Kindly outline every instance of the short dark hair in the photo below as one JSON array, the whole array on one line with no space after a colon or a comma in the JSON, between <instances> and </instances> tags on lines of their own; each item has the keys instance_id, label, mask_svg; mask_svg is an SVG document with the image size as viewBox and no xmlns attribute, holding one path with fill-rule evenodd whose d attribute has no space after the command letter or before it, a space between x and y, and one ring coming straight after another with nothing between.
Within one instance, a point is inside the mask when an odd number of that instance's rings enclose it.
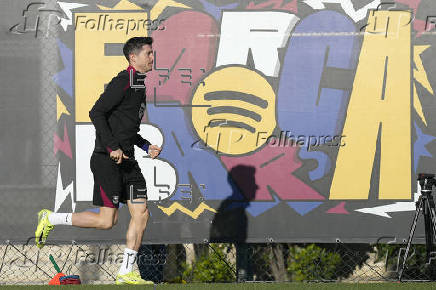
<instances>
[{"instance_id":1,"label":"short dark hair","mask_svg":"<svg viewBox=\"0 0 436 290\"><path fill-rule=\"evenodd\" d=\"M149 45L151 46L153 41L152 37L135 37L131 38L124 44L123 48L123 52L128 62L129 61L129 55L132 53L138 53L139 50L142 49L143 45Z\"/></svg>"}]
</instances>

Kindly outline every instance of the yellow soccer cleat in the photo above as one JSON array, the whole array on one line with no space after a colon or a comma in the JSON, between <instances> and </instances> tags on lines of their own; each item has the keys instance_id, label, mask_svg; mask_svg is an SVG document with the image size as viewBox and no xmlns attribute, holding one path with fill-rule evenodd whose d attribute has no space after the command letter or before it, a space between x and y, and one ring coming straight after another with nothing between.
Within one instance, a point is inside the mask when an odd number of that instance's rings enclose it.
<instances>
[{"instance_id":1,"label":"yellow soccer cleat","mask_svg":"<svg viewBox=\"0 0 436 290\"><path fill-rule=\"evenodd\" d=\"M54 229L54 225L51 224L48 218L48 217L52 212L52 211L45 209L44 209L39 212L38 213L38 223L37 228L35 232L35 241L38 248L43 248L45 244L50 231Z\"/></svg>"},{"instance_id":2,"label":"yellow soccer cleat","mask_svg":"<svg viewBox=\"0 0 436 290\"><path fill-rule=\"evenodd\" d=\"M152 281L143 280L138 272L135 272L133 271L123 275L118 274L116 280L116 284L119 285L127 284L136 285L152 285L155 283Z\"/></svg>"}]
</instances>

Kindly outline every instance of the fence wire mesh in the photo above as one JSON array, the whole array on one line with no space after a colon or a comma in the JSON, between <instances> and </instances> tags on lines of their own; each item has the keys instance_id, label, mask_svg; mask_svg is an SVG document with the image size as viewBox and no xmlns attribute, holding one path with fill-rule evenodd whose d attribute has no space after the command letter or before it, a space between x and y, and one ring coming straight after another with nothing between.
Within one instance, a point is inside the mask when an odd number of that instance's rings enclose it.
<instances>
[{"instance_id":1,"label":"fence wire mesh","mask_svg":"<svg viewBox=\"0 0 436 290\"><path fill-rule=\"evenodd\" d=\"M134 267L139 270L142 278L159 283L232 282L258 281L281 282L299 281L338 282L372 282L395 281L398 277L404 246L398 245L340 244L260 244L206 243L204 244L179 244L141 245ZM62 272L67 275L80 275L83 284L110 284L114 282L122 261L125 244L99 243L90 244L71 241L58 241L49 243L42 249L38 249L33 243L33 239L26 243L8 243L0 246L0 284L46 284L57 273L49 259L50 254L54 257ZM403 277L403 281L426 281L435 280L436 273L434 264L426 262L425 245L414 245L407 261L407 267Z\"/></svg>"}]
</instances>

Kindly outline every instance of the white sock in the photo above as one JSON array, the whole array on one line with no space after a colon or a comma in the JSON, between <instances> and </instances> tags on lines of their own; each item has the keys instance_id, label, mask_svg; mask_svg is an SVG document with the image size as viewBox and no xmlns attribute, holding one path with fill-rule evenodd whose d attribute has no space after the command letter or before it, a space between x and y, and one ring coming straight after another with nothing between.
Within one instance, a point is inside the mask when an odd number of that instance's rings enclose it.
<instances>
[{"instance_id":1,"label":"white sock","mask_svg":"<svg viewBox=\"0 0 436 290\"><path fill-rule=\"evenodd\" d=\"M133 269L133 265L136 261L136 257L138 252L134 250L127 248L125 248L123 257L123 261L119 270L119 274L122 275L124 275L132 271Z\"/></svg>"},{"instance_id":2,"label":"white sock","mask_svg":"<svg viewBox=\"0 0 436 290\"><path fill-rule=\"evenodd\" d=\"M48 217L49 221L52 225L72 225L72 213L51 213Z\"/></svg>"}]
</instances>

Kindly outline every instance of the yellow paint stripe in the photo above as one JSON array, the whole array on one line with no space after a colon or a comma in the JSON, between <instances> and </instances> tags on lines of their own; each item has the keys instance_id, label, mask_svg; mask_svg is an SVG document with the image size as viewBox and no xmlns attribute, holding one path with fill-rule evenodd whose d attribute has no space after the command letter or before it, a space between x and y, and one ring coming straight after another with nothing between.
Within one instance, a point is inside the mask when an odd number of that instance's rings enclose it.
<instances>
[{"instance_id":1,"label":"yellow paint stripe","mask_svg":"<svg viewBox=\"0 0 436 290\"><path fill-rule=\"evenodd\" d=\"M160 206L157 207L162 210L166 215L170 216L178 210L191 217L194 219L196 219L206 210L216 213L216 209L212 208L203 202L193 211L190 210L186 208L179 203L178 202L174 202L171 206L167 208Z\"/></svg>"}]
</instances>

